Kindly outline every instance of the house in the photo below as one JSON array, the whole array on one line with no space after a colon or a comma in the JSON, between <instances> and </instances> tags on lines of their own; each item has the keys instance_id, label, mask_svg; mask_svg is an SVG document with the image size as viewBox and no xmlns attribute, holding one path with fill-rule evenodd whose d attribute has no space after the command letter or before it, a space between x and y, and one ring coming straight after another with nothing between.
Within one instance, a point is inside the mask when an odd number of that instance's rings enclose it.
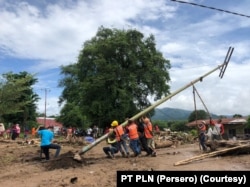
<instances>
[{"instance_id":1,"label":"house","mask_svg":"<svg viewBox=\"0 0 250 187\"><path fill-rule=\"evenodd\" d=\"M54 131L54 133L59 134L59 133L62 129L63 128L63 124L60 123L55 120L55 118L50 118L38 117L37 119L37 123L41 125L44 125L47 129L47 127L52 126Z\"/></svg>"},{"instance_id":2,"label":"house","mask_svg":"<svg viewBox=\"0 0 250 187\"><path fill-rule=\"evenodd\" d=\"M240 118L222 118L222 123L224 126L225 132L223 136L223 139L231 139L234 137L241 139L243 139L250 138L250 128L246 128L247 122L247 117L244 117ZM208 119L205 120L199 120L193 121L187 124L186 125L186 126L191 127L195 127L203 121L205 121L208 128L210 125L210 120ZM212 119L216 121L218 119Z\"/></svg>"}]
</instances>

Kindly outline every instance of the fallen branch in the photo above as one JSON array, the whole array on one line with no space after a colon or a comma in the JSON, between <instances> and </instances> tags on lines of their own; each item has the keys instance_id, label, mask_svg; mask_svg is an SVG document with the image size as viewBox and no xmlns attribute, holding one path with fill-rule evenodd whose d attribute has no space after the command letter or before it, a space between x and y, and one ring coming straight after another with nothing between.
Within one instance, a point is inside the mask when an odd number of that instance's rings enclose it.
<instances>
[{"instance_id":1,"label":"fallen branch","mask_svg":"<svg viewBox=\"0 0 250 187\"><path fill-rule=\"evenodd\" d=\"M248 144L244 144L246 145L242 145L234 147L221 150L208 153L197 156L187 159L180 161L175 163L174 166L182 165L185 164L195 161L201 160L206 158L211 157L218 155L220 155L227 152L243 148L250 147L250 145Z\"/></svg>"}]
</instances>

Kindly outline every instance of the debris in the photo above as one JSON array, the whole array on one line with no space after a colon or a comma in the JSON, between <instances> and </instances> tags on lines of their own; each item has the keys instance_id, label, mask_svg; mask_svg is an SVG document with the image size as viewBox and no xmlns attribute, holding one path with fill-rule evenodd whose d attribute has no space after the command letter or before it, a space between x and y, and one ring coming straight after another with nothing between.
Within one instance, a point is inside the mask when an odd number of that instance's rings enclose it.
<instances>
[{"instance_id":1,"label":"debris","mask_svg":"<svg viewBox=\"0 0 250 187\"><path fill-rule=\"evenodd\" d=\"M76 153L73 158L74 160L81 161L82 159L80 155L81 154Z\"/></svg>"},{"instance_id":2,"label":"debris","mask_svg":"<svg viewBox=\"0 0 250 187\"><path fill-rule=\"evenodd\" d=\"M71 178L70 182L73 184L75 184L77 182L78 178L76 177L72 178Z\"/></svg>"},{"instance_id":3,"label":"debris","mask_svg":"<svg viewBox=\"0 0 250 187\"><path fill-rule=\"evenodd\" d=\"M206 158L215 156L220 155L231 152L232 151L238 150L241 149L250 148L250 144L244 144L246 145L241 145L234 147L229 148L221 150L208 153L203 154L201 155L195 156L185 160L180 161L174 164L174 166L177 166L190 163L191 162L201 160Z\"/></svg>"}]
</instances>

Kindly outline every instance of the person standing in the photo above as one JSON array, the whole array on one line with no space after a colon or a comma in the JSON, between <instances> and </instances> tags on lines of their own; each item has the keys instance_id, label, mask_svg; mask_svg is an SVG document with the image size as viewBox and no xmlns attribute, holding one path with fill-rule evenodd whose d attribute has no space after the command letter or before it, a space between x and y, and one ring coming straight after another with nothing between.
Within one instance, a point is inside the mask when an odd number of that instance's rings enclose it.
<instances>
[{"instance_id":1,"label":"person standing","mask_svg":"<svg viewBox=\"0 0 250 187\"><path fill-rule=\"evenodd\" d=\"M147 142L147 138L145 137L144 128L144 124L141 118L138 121L138 128L139 138L141 145L142 149L146 152L146 156L152 155L153 150L148 146Z\"/></svg>"},{"instance_id":2,"label":"person standing","mask_svg":"<svg viewBox=\"0 0 250 187\"><path fill-rule=\"evenodd\" d=\"M16 127L17 138L18 137L20 137L21 129L19 124L17 122Z\"/></svg>"},{"instance_id":3,"label":"person standing","mask_svg":"<svg viewBox=\"0 0 250 187\"><path fill-rule=\"evenodd\" d=\"M99 129L95 124L93 127L93 132L92 132L94 140L95 139L99 138L98 137Z\"/></svg>"},{"instance_id":4,"label":"person standing","mask_svg":"<svg viewBox=\"0 0 250 187\"><path fill-rule=\"evenodd\" d=\"M128 136L130 140L130 146L134 153L135 158L136 157L140 155L141 153L140 141L139 140L138 127L136 123L132 120L129 119L128 122L127 133L128 131Z\"/></svg>"},{"instance_id":5,"label":"person standing","mask_svg":"<svg viewBox=\"0 0 250 187\"><path fill-rule=\"evenodd\" d=\"M29 138L29 128L26 126L24 126L24 139L26 142Z\"/></svg>"},{"instance_id":6,"label":"person standing","mask_svg":"<svg viewBox=\"0 0 250 187\"><path fill-rule=\"evenodd\" d=\"M222 124L222 120L220 119L218 119L217 122L212 121L211 125L213 125L212 136L212 140L221 140L222 138L223 133L224 135L224 125Z\"/></svg>"},{"instance_id":7,"label":"person standing","mask_svg":"<svg viewBox=\"0 0 250 187\"><path fill-rule=\"evenodd\" d=\"M199 142L201 146L203 151L207 151L207 146L205 145L206 139L206 123L207 122L203 121L202 122L198 124L198 128Z\"/></svg>"},{"instance_id":8,"label":"person standing","mask_svg":"<svg viewBox=\"0 0 250 187\"><path fill-rule=\"evenodd\" d=\"M32 127L31 132L31 138L35 138L36 134L36 130L35 127Z\"/></svg>"},{"instance_id":9,"label":"person standing","mask_svg":"<svg viewBox=\"0 0 250 187\"><path fill-rule=\"evenodd\" d=\"M13 124L11 128L11 138L12 140L16 140L16 139L18 136L16 125L17 124Z\"/></svg>"},{"instance_id":10,"label":"person standing","mask_svg":"<svg viewBox=\"0 0 250 187\"><path fill-rule=\"evenodd\" d=\"M47 160L51 160L50 159L49 149L56 149L56 151L54 157L55 158L59 156L61 148L61 146L57 144L53 143L54 138L54 134L50 128L48 129L43 126L39 125L36 131L39 136L40 134L41 142L40 144L41 150L45 155L45 159Z\"/></svg>"},{"instance_id":11,"label":"person standing","mask_svg":"<svg viewBox=\"0 0 250 187\"><path fill-rule=\"evenodd\" d=\"M4 137L5 131L5 127L3 123L0 123L0 135Z\"/></svg>"},{"instance_id":12,"label":"person standing","mask_svg":"<svg viewBox=\"0 0 250 187\"><path fill-rule=\"evenodd\" d=\"M92 135L93 129L90 127L88 127L86 131L87 136L92 137Z\"/></svg>"},{"instance_id":13,"label":"person standing","mask_svg":"<svg viewBox=\"0 0 250 187\"><path fill-rule=\"evenodd\" d=\"M144 125L144 133L147 140L147 143L148 147L152 149L152 153L151 156L156 156L156 151L154 138L153 131L153 126L149 118L145 117L142 118Z\"/></svg>"},{"instance_id":14,"label":"person standing","mask_svg":"<svg viewBox=\"0 0 250 187\"><path fill-rule=\"evenodd\" d=\"M69 126L66 131L67 131L66 141L67 140L69 140L70 143L72 140L73 134L73 130L72 126Z\"/></svg>"}]
</instances>

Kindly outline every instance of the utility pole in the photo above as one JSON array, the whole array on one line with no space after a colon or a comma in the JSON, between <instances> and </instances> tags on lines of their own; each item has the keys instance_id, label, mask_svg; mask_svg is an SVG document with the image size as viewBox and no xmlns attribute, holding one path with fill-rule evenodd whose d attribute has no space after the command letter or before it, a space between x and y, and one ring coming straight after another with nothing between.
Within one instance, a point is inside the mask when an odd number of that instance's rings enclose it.
<instances>
[{"instance_id":1,"label":"utility pole","mask_svg":"<svg viewBox=\"0 0 250 187\"><path fill-rule=\"evenodd\" d=\"M134 120L144 115L150 111L155 108L159 105L170 99L174 96L191 86L198 82L202 82L205 77L206 77L217 70L220 69L220 73L219 77L222 78L224 74L226 68L228 64L231 57L232 53L234 49L233 47L229 47L228 52L224 61L225 62L221 64L205 74L195 79L186 85L177 90L169 95L163 98L137 114L130 118L132 120ZM77 158L78 156L85 153L86 152L91 149L96 145L100 143L100 142L104 140L108 137L110 133L108 133L104 135L96 140L92 143L82 148L82 149L79 153L75 155L77 160ZM119 125L122 125L124 128L127 124L127 121L124 122Z\"/></svg>"},{"instance_id":2,"label":"utility pole","mask_svg":"<svg viewBox=\"0 0 250 187\"><path fill-rule=\"evenodd\" d=\"M44 89L45 93L45 103L44 107L45 105L44 114L44 126L46 126L46 118L47 104L47 91L50 91L46 88Z\"/></svg>"}]
</instances>

